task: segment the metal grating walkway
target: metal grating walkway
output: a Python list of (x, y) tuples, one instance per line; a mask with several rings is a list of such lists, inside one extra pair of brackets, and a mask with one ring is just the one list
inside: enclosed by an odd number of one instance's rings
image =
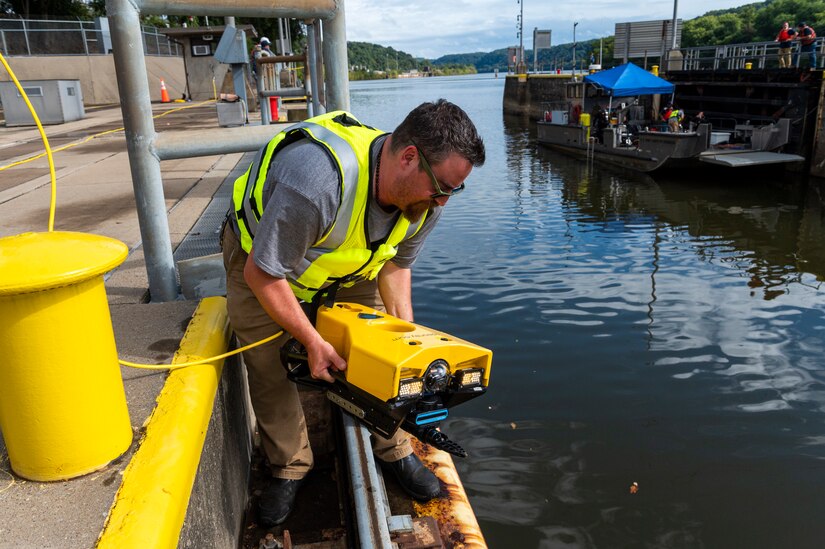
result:
[(232, 195), (233, 183), (248, 167), (254, 158), (256, 152), (249, 152), (244, 155), (222, 183), (199, 219), (194, 225), (175, 251), (174, 256), (175, 262), (192, 258), (215, 254), (221, 252), (219, 244), (221, 226), (225, 215), (228, 210)]

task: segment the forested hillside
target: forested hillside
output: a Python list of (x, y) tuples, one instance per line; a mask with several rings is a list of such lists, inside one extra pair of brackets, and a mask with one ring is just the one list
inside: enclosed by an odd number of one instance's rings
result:
[(392, 48), (364, 42), (348, 42), (348, 57), (350, 65), (350, 79), (354, 80), (393, 77), (401, 73), (417, 70), (421, 73), (427, 73), (437, 75), (475, 73), (476, 69), (472, 63), (458, 64), (450, 62), (439, 63), (437, 66), (429, 60), (421, 58), (414, 58), (409, 54)]
[(764, 2), (751, 4), (737, 8), (709, 12), (702, 16), (685, 22), (683, 34), (682, 47), (690, 47), (708, 45), (770, 41), (774, 39), (783, 21), (789, 21), (793, 27), (800, 21), (806, 22), (815, 29), (819, 29), (819, 34), (825, 31), (825, 0), (769, 0)]

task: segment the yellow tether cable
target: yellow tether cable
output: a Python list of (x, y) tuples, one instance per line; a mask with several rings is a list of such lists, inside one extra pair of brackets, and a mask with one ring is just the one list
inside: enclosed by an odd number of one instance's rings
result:
[(285, 331), (281, 330), (275, 334), (245, 346), (223, 354), (207, 358), (183, 363), (165, 364), (149, 364), (135, 363), (123, 360), (118, 360), (119, 364), (130, 367), (145, 369), (158, 370), (174, 369), (203, 364), (228, 357), (258, 346), (273, 340), (282, 335)]
[[(31, 113), (42, 138), (46, 152), (5, 166), (0, 167), (0, 171), (7, 169), (14, 166), (40, 158), (45, 154), (48, 158), (51, 181), (51, 194), (48, 231), (52, 233), (54, 225), (56, 198), (56, 177), (51, 149), (41, 123), (23, 88), (4, 56), (0, 52), (0, 60), (10, 75)], [(234, 355), (271, 341), (282, 335), (284, 331), (282, 330), (273, 335), (232, 351), (208, 358), (183, 363), (167, 364), (144, 364), (131, 362), (119, 359), (119, 364), (129, 367), (145, 369), (159, 370), (174, 369), (208, 363)], [(124, 130), (123, 126), (121, 128), (105, 131), (91, 136), (80, 142), (69, 144), (54, 150), (57, 152), (80, 145), (100, 136)], [(207, 100), (197, 104), (184, 106), (166, 111), (155, 116), (152, 118), (159, 118), (168, 114), (189, 108), (194, 108), (214, 101)]]
[(24, 100), (32, 115), (44, 144), (48, 161), (51, 180), (51, 191), (48, 226), (48, 231), (52, 232), (54, 228), (54, 223), (56, 200), (56, 178), (54, 164), (52, 154), (47, 137), (41, 123), (22, 86), (11, 68), (2, 54), (0, 54), (0, 60), (6, 69)]

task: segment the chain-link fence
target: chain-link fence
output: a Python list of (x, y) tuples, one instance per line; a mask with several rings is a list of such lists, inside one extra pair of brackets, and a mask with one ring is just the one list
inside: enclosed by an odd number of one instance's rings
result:
[[(0, 18), (0, 48), (4, 56), (27, 55), (91, 55), (111, 53), (112, 47), (107, 18), (97, 18), (93, 20), (55, 20), (8, 18)], [(167, 36), (159, 33), (156, 27), (143, 26), (142, 31), (144, 53), (148, 55), (163, 56), (183, 56), (183, 51), (179, 44), (170, 40)]]

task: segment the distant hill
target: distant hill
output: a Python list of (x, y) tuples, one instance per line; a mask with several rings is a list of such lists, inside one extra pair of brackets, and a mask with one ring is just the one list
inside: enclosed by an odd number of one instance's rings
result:
[[(422, 72), (437, 72), (443, 74), (478, 72), (508, 71), (507, 48), (492, 51), (445, 55), (434, 60), (416, 58), (409, 54), (392, 48), (364, 42), (348, 42), (348, 49), (351, 77), (357, 78), (363, 73), (378, 71), (393, 73), (410, 71), (416, 69)], [(549, 49), (540, 51), (538, 60), (541, 70), (549, 70), (557, 66), (569, 68), (572, 64), (572, 43), (555, 46)], [(578, 42), (576, 52), (578, 66), (586, 68), (591, 62), (591, 56), (598, 61), (599, 55), (600, 39)], [(603, 57), (607, 66), (612, 66), (613, 36), (603, 39)], [(532, 50), (526, 50), (525, 61), (532, 67)]]
[(391, 48), (365, 42), (348, 42), (347, 46), (350, 69), (355, 70), (388, 71), (392, 70), (402, 72), (414, 69), (419, 69), (420, 63), (408, 53)]
[[(479, 52), (463, 54), (451, 54), (440, 57), (432, 62), (435, 67), (444, 64), (473, 64), (478, 72), (508, 71), (507, 47), (490, 52)], [(586, 68), (591, 62), (591, 58), (598, 62), (601, 42), (603, 64), (607, 67), (613, 66), (613, 45), (615, 39), (611, 36), (603, 39), (596, 39), (577, 43), (576, 52), (577, 66)], [(567, 43), (540, 50), (537, 62), (540, 70), (549, 70), (559, 67), (568, 68), (572, 67), (573, 43)], [(533, 60), (533, 50), (525, 50), (525, 62), (532, 70)]]
[(474, 65), (479, 72), (491, 72), (496, 68), (501, 68), (501, 64), (506, 71), (507, 49), (503, 49), (490, 52), (480, 52), (460, 54), (452, 54), (443, 56), (433, 61), (433, 65)]
[(427, 59), (415, 58), (411, 54), (391, 48), (364, 42), (348, 42), (347, 47), (350, 66), (350, 79), (355, 80), (394, 77), (399, 74), (415, 70), (424, 73), (441, 75), (474, 73), (478, 71), (473, 63), (465, 63), (459, 64), (448, 62), (436, 64)]

